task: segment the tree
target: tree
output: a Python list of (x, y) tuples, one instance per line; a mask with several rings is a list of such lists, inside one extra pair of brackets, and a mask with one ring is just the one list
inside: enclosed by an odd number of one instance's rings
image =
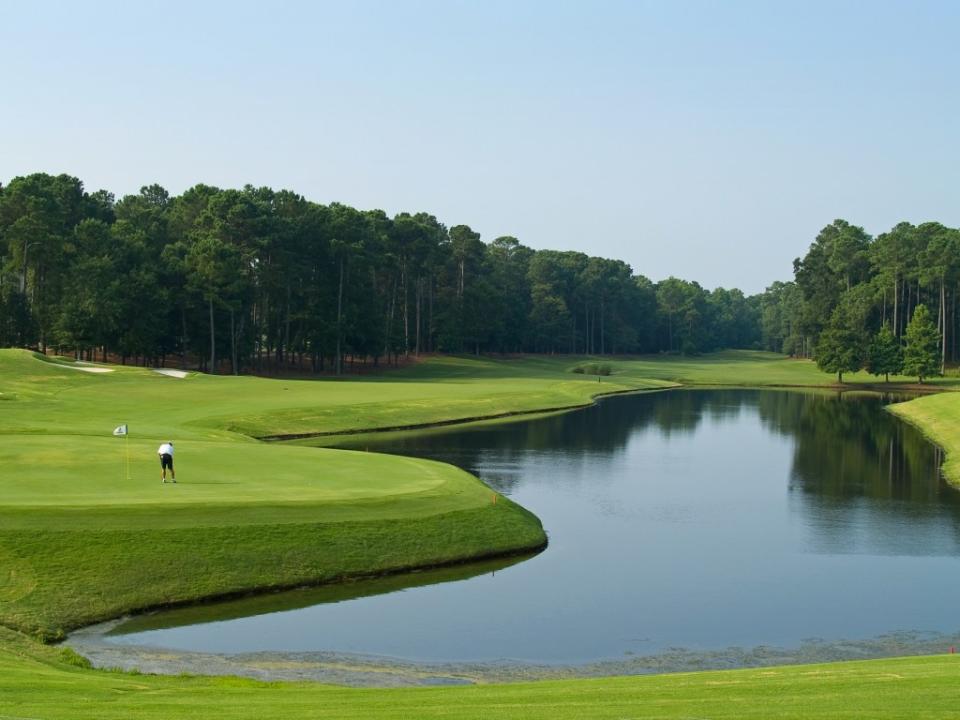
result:
[(885, 382), (889, 382), (889, 373), (899, 374), (903, 367), (903, 348), (888, 324), (884, 324), (872, 340), (869, 348), (866, 367), (869, 372), (876, 376), (885, 375)]
[(896, 337), (900, 337), (903, 325), (900, 309), (903, 304), (903, 295), (901, 284), (906, 273), (915, 259), (913, 249), (915, 245), (915, 227), (908, 222), (900, 222), (890, 232), (881, 234), (871, 246), (870, 251), (871, 261), (883, 284), (892, 284), (892, 302), (893, 332)]
[(774, 352), (780, 352), (793, 356), (806, 356), (803, 339), (799, 331), (803, 308), (803, 295), (799, 287), (793, 282), (786, 283), (777, 281), (770, 285), (759, 298), (760, 326), (761, 344), (764, 349)]
[(209, 322), (210, 352), (210, 373), (217, 374), (216, 353), (215, 307), (228, 305), (236, 291), (238, 279), (240, 275), (240, 258), (237, 249), (212, 235), (200, 235), (188, 251), (186, 259), (190, 282), (194, 289), (200, 293), (207, 302)]
[(928, 282), (932, 281), (940, 287), (936, 301), (937, 311), (937, 327), (941, 337), (941, 369), (946, 364), (947, 348), (947, 320), (948, 310), (946, 286), (949, 280), (955, 277), (958, 269), (958, 251), (960, 251), (960, 233), (935, 222), (921, 224), (917, 229), (917, 235), (925, 241), (920, 257), (921, 277)]
[(706, 332), (710, 310), (707, 305), (707, 294), (698, 283), (670, 277), (657, 285), (656, 295), (659, 313), (666, 316), (666, 347), (669, 352), (679, 350), (685, 354), (695, 354), (710, 348), (710, 342)]
[(345, 328), (345, 321), (349, 316), (345, 302), (345, 290), (348, 294), (351, 288), (344, 288), (351, 263), (359, 259), (363, 252), (365, 237), (369, 235), (369, 221), (363, 214), (351, 207), (334, 203), (330, 208), (331, 212), (331, 235), (330, 246), (337, 265), (336, 324), (336, 351), (335, 368), (338, 375), (342, 374), (342, 364), (344, 352)]
[(563, 299), (554, 294), (546, 284), (534, 284), (532, 291), (532, 303), (530, 313), (530, 324), (534, 334), (535, 349), (540, 352), (555, 352), (558, 344), (564, 334), (564, 330), (569, 327), (570, 317), (568, 308)]
[(66, 175), (53, 176), (42, 173), (14, 178), (0, 196), (0, 236), (4, 236), (10, 256), (6, 264), (19, 275), (19, 291), (29, 309), (33, 324), (37, 329), (40, 348), (46, 350), (54, 324), (59, 319), (65, 277), (69, 265), (68, 251), (71, 245), (75, 226), (83, 219), (107, 213), (104, 203), (108, 200), (100, 195), (95, 201), (85, 192), (79, 179)]
[(718, 288), (707, 294), (707, 304), (710, 309), (712, 337), (709, 338), (709, 346), (703, 349), (712, 350), (727, 348), (748, 348), (753, 340), (761, 335), (760, 325), (759, 302), (753, 306), (739, 289), (728, 290), (723, 288)]
[(865, 355), (863, 337), (855, 328), (851, 327), (843, 313), (839, 309), (834, 312), (828, 325), (821, 333), (816, 347), (815, 358), (818, 367), (824, 372), (837, 373), (839, 383), (843, 384), (843, 372), (856, 372), (863, 367)]
[(494, 342), (497, 350), (502, 352), (519, 351), (523, 347), (531, 301), (531, 292), (527, 274), (534, 251), (520, 244), (516, 238), (508, 236), (496, 238), (487, 248), (486, 261), (500, 320), (496, 328)]
[(823, 235), (829, 244), (827, 265), (842, 281), (845, 290), (850, 290), (854, 284), (865, 278), (868, 264), (867, 259), (867, 252), (871, 238), (864, 232), (863, 228), (851, 225), (843, 220), (836, 220), (832, 225), (825, 229)]
[(845, 220), (839, 219), (822, 229), (804, 257), (794, 261), (795, 280), (803, 294), (803, 310), (800, 322), (802, 333), (816, 339), (838, 304), (842, 293), (866, 278), (869, 267), (867, 256), (870, 238), (861, 228), (851, 225)]
[(102, 347), (105, 356), (107, 346), (115, 336), (122, 309), (119, 292), (123, 278), (118, 269), (119, 254), (114, 246), (108, 223), (94, 219), (84, 219), (75, 228), (72, 256), (64, 281), (64, 291), (70, 302), (61, 303), (57, 324), (58, 340), (74, 347), (78, 353), (85, 348)]
[[(86, 192), (77, 178), (34, 174), (0, 187), (0, 343), (43, 348), (54, 338), (63, 349), (89, 353), (94, 348), (146, 363), (178, 352), (182, 366), (199, 357), (201, 368), (215, 373), (228, 353), (235, 373), (249, 363), (259, 370), (301, 368), (306, 354), (314, 371), (323, 371), (327, 357), (340, 373), (344, 362), (423, 351), (623, 353), (671, 350), (697, 354), (722, 347), (758, 347), (762, 309), (767, 345), (784, 346), (800, 312), (779, 297), (773, 306), (734, 290), (707, 291), (697, 283), (673, 278), (654, 284), (621, 261), (574, 251), (534, 251), (508, 235), (487, 244), (466, 224), (448, 228), (428, 213), (387, 215), (381, 210), (362, 211), (340, 204), (318, 205), (290, 191), (250, 186), (229, 190), (200, 184), (175, 197), (156, 184), (117, 200), (107, 191)], [(839, 225), (824, 236), (823, 259), (809, 265), (825, 269), (834, 292), (826, 299), (857, 309), (857, 316), (873, 322), (874, 295), (864, 288), (859, 230)], [(903, 275), (908, 308), (939, 281), (941, 324), (955, 315), (944, 298), (956, 301), (955, 271)], [(797, 304), (804, 304), (800, 288), (790, 283)]]
[(937, 374), (940, 370), (939, 353), (940, 336), (925, 305), (920, 304), (916, 308), (906, 330), (906, 345), (904, 349), (903, 372), (908, 375), (916, 375), (921, 384), (925, 377)]

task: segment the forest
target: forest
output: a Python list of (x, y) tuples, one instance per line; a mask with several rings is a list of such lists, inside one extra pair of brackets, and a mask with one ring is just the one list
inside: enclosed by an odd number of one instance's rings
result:
[(874, 239), (861, 228), (837, 219), (820, 232), (804, 257), (794, 260), (794, 281), (771, 284), (760, 299), (763, 348), (795, 356), (815, 358), (823, 371), (841, 374), (865, 368), (876, 376), (902, 373), (923, 378), (942, 373), (957, 357), (957, 294), (960, 289), (960, 230), (933, 221), (915, 225), (903, 221)]
[(340, 373), (424, 353), (556, 353), (602, 355), (652, 353), (696, 354), (727, 348), (758, 348), (818, 359), (825, 371), (840, 373), (878, 364), (870, 351), (886, 327), (897, 357), (918, 307), (937, 316), (938, 369), (956, 357), (956, 300), (960, 271), (958, 231), (933, 222), (915, 226), (903, 223), (875, 239), (841, 219), (827, 226), (794, 266), (795, 280), (771, 284), (764, 293), (748, 297), (738, 289), (704, 289), (698, 282), (671, 277), (655, 283), (623, 262), (572, 251), (533, 250), (509, 235), (486, 242), (466, 224), (447, 226), (427, 212), (395, 214), (313, 202), (291, 191), (249, 186), (237, 190), (199, 184), (174, 197), (157, 184), (118, 199), (106, 190), (87, 192), (78, 177), (39, 173), (15, 178), (0, 188), (0, 345), (51, 349), (83, 359), (115, 359), (124, 363), (188, 365), (219, 373), (302, 371)]
[(113, 356), (126, 363), (193, 362), (209, 372), (268, 372), (293, 368), (340, 373), (362, 363), (376, 364), (423, 352), (612, 354), (670, 352), (694, 353), (759, 344), (759, 308), (738, 290), (705, 290), (698, 283), (671, 278), (655, 284), (625, 263), (576, 252), (536, 251), (507, 236), (486, 243), (467, 225), (446, 226), (426, 212), (390, 216), (379, 210), (360, 210), (341, 204), (320, 205), (290, 191), (265, 188), (222, 189), (200, 184), (175, 197), (156, 184), (118, 200), (107, 191), (86, 192), (79, 178), (36, 174), (16, 178), (0, 190), (0, 344), (50, 349), (90, 359)]

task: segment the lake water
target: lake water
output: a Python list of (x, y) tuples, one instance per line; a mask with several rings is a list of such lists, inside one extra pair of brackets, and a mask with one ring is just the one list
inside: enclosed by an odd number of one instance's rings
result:
[(736, 390), (687, 390), (610, 398), (586, 410), (529, 421), (392, 437), (382, 444), (356, 440), (372, 450), (435, 458), (461, 466), (537, 514), (549, 533), (550, 546), (536, 557), (292, 593), (136, 618), (112, 631), (108, 642), (206, 652), (323, 651), (366, 654), (426, 662), (507, 660), (544, 664), (580, 664), (684, 649), (703, 652), (730, 647), (795, 647), (811, 639), (854, 641), (902, 632), (956, 633), (960, 626), (956, 606), (960, 590), (960, 494), (944, 484), (939, 473), (940, 452), (913, 429), (882, 410), (885, 400), (875, 395)]

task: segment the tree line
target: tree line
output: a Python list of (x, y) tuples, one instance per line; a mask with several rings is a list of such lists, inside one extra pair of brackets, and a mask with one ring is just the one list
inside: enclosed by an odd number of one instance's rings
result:
[(389, 362), (421, 352), (618, 354), (668, 352), (697, 353), (726, 348), (758, 348), (763, 340), (761, 296), (747, 297), (738, 289), (706, 290), (695, 282), (674, 278), (654, 283), (623, 262), (572, 251), (533, 250), (509, 235), (486, 242), (466, 224), (446, 226), (430, 213), (399, 213), (391, 217), (380, 210), (359, 210), (340, 203), (317, 204), (291, 191), (249, 186), (230, 190), (199, 184), (174, 197), (157, 184), (118, 199), (106, 190), (87, 192), (79, 178), (39, 173), (15, 178), (0, 188), (0, 345), (51, 349), (88, 359), (116, 357), (123, 362), (196, 364), (206, 372), (271, 372), (294, 368), (341, 373), (351, 364)]
[(960, 287), (960, 230), (932, 222), (915, 225), (903, 222), (875, 238), (845, 220), (836, 220), (820, 232), (804, 257), (794, 260), (794, 281), (773, 283), (760, 298), (761, 345), (766, 349), (802, 357), (814, 357), (823, 371), (837, 373), (840, 382), (844, 373), (865, 369), (878, 376), (904, 372), (922, 379), (941, 373), (949, 363), (956, 361), (958, 329), (957, 298)]

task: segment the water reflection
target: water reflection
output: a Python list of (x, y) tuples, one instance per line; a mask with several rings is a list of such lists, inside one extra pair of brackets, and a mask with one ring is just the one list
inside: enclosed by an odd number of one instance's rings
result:
[(901, 631), (957, 632), (953, 599), (960, 590), (960, 495), (940, 480), (938, 450), (881, 407), (892, 399), (873, 395), (782, 391), (688, 390), (612, 398), (584, 411), (527, 421), (373, 438), (351, 437), (349, 446), (440, 459), (465, 468), (540, 515), (551, 537), (545, 553), (496, 574), (298, 609), (177, 629), (137, 632), (114, 641), (209, 651), (326, 650), (375, 654), (428, 661), (514, 659), (548, 663), (574, 663), (661, 652), (669, 648), (711, 649), (768, 645), (796, 647), (808, 638), (863, 639)]
[(126, 635), (148, 631), (245, 618), (252, 618), (263, 614), (293, 611), (321, 604), (334, 603), (381, 595), (443, 583), (456, 582), (486, 574), (491, 576), (528, 558), (533, 555), (520, 555), (467, 564), (393, 575), (363, 579), (332, 585), (309, 587), (281, 592), (245, 597), (216, 603), (184, 607), (132, 617), (109, 631), (106, 635)]

